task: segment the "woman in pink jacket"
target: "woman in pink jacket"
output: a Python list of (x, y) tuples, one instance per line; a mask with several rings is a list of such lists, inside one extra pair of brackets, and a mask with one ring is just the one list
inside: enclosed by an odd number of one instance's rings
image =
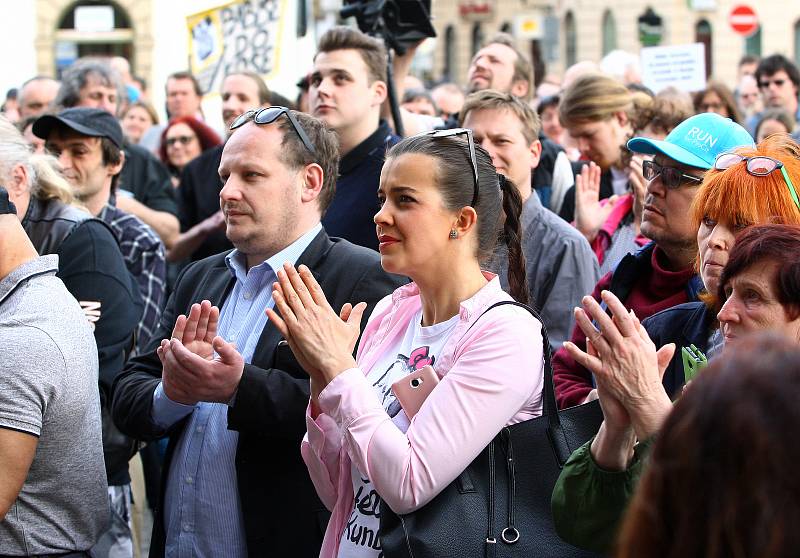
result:
[[(378, 533), (380, 500), (400, 515), (421, 508), (454, 480), (503, 427), (541, 415), (543, 378), (541, 324), (524, 309), (506, 304), (483, 314), (494, 303), (510, 299), (495, 276), (480, 269), (480, 262), (504, 239), (509, 255), (511, 293), (520, 301), (526, 296), (524, 264), (520, 247), (520, 198), (515, 186), (495, 173), (489, 154), (473, 142), (470, 130), (450, 130), (414, 136), (403, 141), (390, 150), (382, 171), (378, 196), (381, 207), (375, 218), (382, 264), (385, 271), (409, 276), (414, 282), (400, 288), (377, 305), (360, 340), (356, 360), (352, 357), (364, 304), (344, 308), (337, 316), (307, 268), (296, 270), (287, 264), (279, 273), (274, 295), (279, 314), (268, 312), (311, 377), (311, 398), (307, 418), (308, 432), (301, 449), (318, 494), (332, 513), (321, 551), (321, 557), (376, 558), (383, 555)], [(432, 366), (440, 380), (411, 421), (390, 390), (392, 383), (427, 364)]]

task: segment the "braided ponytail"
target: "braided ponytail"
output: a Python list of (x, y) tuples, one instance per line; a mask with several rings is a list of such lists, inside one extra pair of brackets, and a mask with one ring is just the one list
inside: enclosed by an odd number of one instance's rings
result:
[[(526, 304), (530, 303), (525, 260), (521, 243), (522, 231), (520, 218), (522, 209), (522, 199), (516, 186), (502, 174), (498, 174), (498, 179), (503, 198), (503, 211), (505, 215), (502, 238), (507, 247), (508, 253), (508, 279), (510, 293), (515, 300)], [(531, 195), (537, 195), (534, 191)]]

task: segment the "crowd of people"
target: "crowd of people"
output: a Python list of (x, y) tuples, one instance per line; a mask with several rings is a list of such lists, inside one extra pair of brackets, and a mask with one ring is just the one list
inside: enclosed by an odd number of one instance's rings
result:
[[(539, 76), (508, 34), (493, 36), (471, 59), (466, 83), (426, 83), (410, 73), (415, 48), (392, 59), (400, 122), (391, 120), (384, 43), (349, 27), (334, 27), (321, 36), (295, 104), (270, 89), (259, 75), (243, 68), (225, 75), (221, 88), (223, 131), (205, 121), (200, 84), (190, 72), (176, 71), (165, 82), (167, 120), (161, 120), (125, 59), (81, 59), (59, 77), (34, 76), (7, 97), (0, 126), (0, 556), (133, 558), (148, 538), (150, 556), (379, 558), (410, 555), (411, 549), (383, 537), (387, 512), (407, 517), (434, 501), (508, 427), (543, 416), (548, 389), (561, 409), (600, 403), (603, 420), (594, 436), (572, 452), (552, 490), (551, 513), (537, 529), (555, 531), (565, 546), (541, 556), (790, 556), (798, 546), (794, 435), (800, 358), (800, 146), (796, 141), (800, 70), (783, 55), (742, 59), (734, 87), (710, 79), (703, 91), (650, 90), (640, 83), (634, 57), (620, 52), (598, 64), (584, 60), (559, 75)], [(446, 538), (475, 536), (513, 556), (515, 539), (488, 533), (443, 532)], [(141, 516), (152, 512), (152, 534), (142, 533)]]

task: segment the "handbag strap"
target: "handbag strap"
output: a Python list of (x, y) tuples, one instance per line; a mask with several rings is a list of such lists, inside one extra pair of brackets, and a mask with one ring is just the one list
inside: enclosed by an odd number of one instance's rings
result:
[[(548, 416), (548, 434), (560, 467), (565, 463), (570, 454), (565, 434), (561, 425), (556, 404), (551, 357), (551, 349), (545, 323), (537, 311), (525, 304), (510, 299), (492, 304), (473, 323), (467, 331), (487, 312), (498, 306), (513, 305), (527, 310), (541, 325), (543, 360), (544, 367), (543, 376), (543, 412)], [(501, 539), (507, 544), (513, 545), (519, 541), (521, 535), (515, 524), (515, 497), (516, 483), (512, 441), (509, 429), (505, 426), (497, 436), (503, 441), (506, 452), (506, 463), (508, 479), (508, 492), (506, 525), (501, 534)], [(488, 520), (487, 533), (484, 544), (484, 558), (492, 558), (496, 555), (497, 541), (494, 535), (495, 497), (495, 437), (488, 446), (489, 452)]]

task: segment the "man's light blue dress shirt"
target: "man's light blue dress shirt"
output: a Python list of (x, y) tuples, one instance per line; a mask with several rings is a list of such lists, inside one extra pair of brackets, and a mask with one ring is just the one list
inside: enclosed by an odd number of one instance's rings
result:
[[(168, 474), (164, 506), (167, 557), (187, 557), (212, 558), (222, 556), (235, 558), (247, 556), (246, 540), (239, 496), (235, 463), (238, 433), (227, 428), (228, 404), (200, 402), (193, 406), (183, 405), (167, 398), (160, 382), (154, 393), (153, 418), (160, 426), (169, 427), (190, 414), (174, 453)], [(289, 246), (262, 263), (247, 270), (245, 256), (237, 250), (230, 251), (225, 260), (229, 271), (236, 281), (220, 312), (218, 334), (229, 342), (235, 342), (245, 362), (250, 364), (259, 338), (268, 319), (264, 311), (273, 306), (272, 285), (277, 279), (276, 271), (286, 262), (294, 264), (323, 227), (318, 225)]]

